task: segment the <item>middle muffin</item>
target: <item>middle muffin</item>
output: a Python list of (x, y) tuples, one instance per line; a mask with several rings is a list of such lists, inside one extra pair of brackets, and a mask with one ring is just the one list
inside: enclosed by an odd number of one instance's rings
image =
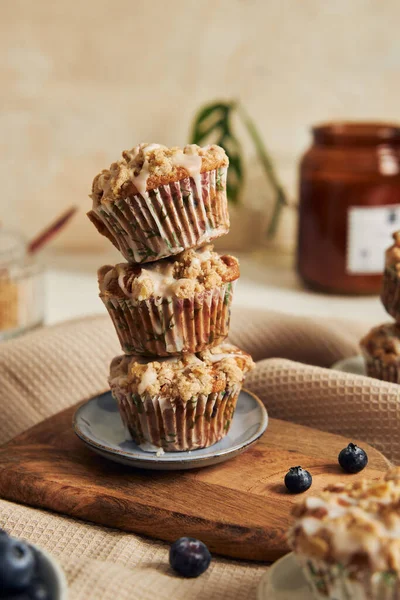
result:
[(179, 255), (142, 266), (124, 263), (113, 266), (106, 265), (98, 270), (100, 296), (110, 314), (118, 335), (122, 349), (127, 354), (137, 354), (151, 356), (167, 356), (173, 354), (201, 352), (207, 348), (220, 344), (227, 336), (229, 331), (230, 313), (234, 283), (240, 276), (238, 260), (234, 256), (225, 255), (221, 256), (213, 250), (213, 245), (206, 245), (199, 249), (186, 250)]

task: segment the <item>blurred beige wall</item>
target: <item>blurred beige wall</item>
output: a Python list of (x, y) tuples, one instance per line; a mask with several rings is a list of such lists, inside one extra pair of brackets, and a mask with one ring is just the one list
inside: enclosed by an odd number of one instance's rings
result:
[(2, 3), (0, 23), (0, 174), (3, 185), (1, 221), (10, 227), (19, 227), (29, 236), (71, 204), (77, 203), (82, 209), (74, 224), (56, 243), (68, 248), (96, 248), (106, 244), (83, 215), (91, 203), (87, 196), (93, 176), (119, 156), (121, 150), (142, 141), (157, 141), (167, 144), (185, 144), (192, 115), (201, 103), (217, 98), (240, 98), (253, 116), (275, 158), (282, 178), (293, 193), (297, 158), (308, 142), (307, 127), (314, 122), (334, 118), (376, 118), (400, 121), (400, 3), (396, 0), (155, 0), (146, 3), (133, 0), (14, 0)]

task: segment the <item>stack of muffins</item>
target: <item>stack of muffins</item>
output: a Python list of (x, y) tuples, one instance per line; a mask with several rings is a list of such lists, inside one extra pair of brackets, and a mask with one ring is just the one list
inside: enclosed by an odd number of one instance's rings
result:
[(400, 383), (400, 231), (393, 234), (394, 243), (385, 253), (385, 267), (381, 295), (382, 302), (386, 310), (395, 320), (375, 327), (361, 340), (360, 345), (365, 360), (368, 375), (378, 379), (391, 382)]
[(247, 353), (224, 341), (228, 334), (234, 283), (239, 277), (239, 261), (231, 256), (217, 254), (208, 242), (229, 232), (226, 186), (228, 159), (223, 149), (215, 145), (202, 148), (195, 145), (170, 148), (157, 144), (142, 144), (121, 154), (123, 158), (95, 177), (92, 188), (93, 207), (88, 216), (98, 230), (114, 244), (127, 261), (114, 266), (106, 265), (98, 270), (100, 294), (116, 329), (124, 354), (114, 358), (111, 364), (109, 382), (123, 421), (135, 442), (147, 451), (182, 451), (211, 446), (228, 433), (244, 376), (255, 365)]

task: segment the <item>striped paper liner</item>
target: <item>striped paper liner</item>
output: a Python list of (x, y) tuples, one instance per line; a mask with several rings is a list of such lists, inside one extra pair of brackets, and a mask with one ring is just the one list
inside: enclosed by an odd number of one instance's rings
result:
[(353, 568), (351, 571), (339, 564), (329, 565), (323, 562), (296, 556), (302, 566), (304, 574), (310, 585), (315, 600), (397, 600), (400, 596), (400, 583), (398, 575), (394, 571), (380, 572), (375, 572)]
[(366, 365), (367, 375), (374, 378), (384, 381), (396, 383), (400, 383), (400, 362), (395, 364), (391, 363), (390, 364), (386, 364), (381, 360), (377, 358), (365, 357), (365, 353), (364, 355)]
[(112, 392), (117, 402), (122, 419), (134, 441), (138, 444), (150, 443), (157, 448), (162, 448), (166, 451), (186, 451), (211, 446), (220, 440), (228, 433), (236, 406), (241, 386), (237, 385), (229, 389), (207, 395), (200, 395), (193, 397), (187, 402), (179, 398), (170, 399), (157, 396), (152, 397), (146, 393), (142, 395), (132, 393), (123, 388), (113, 385)]
[(226, 190), (227, 167), (222, 167), (199, 175), (199, 186), (193, 178), (187, 178), (126, 199), (100, 204), (89, 212), (89, 218), (95, 223), (98, 230), (109, 238), (120, 251), (128, 262), (135, 263), (151, 262), (180, 253), (185, 249), (199, 246), (208, 242), (229, 232), (229, 219)]
[(136, 304), (126, 298), (113, 297), (100, 295), (111, 317), (120, 341), (122, 350), (127, 354), (134, 354), (150, 356), (165, 356), (182, 353), (196, 353), (221, 343), (226, 339), (229, 331), (230, 315), (234, 283), (225, 283), (220, 287), (194, 294), (193, 297), (184, 299), (171, 296), (144, 300)]

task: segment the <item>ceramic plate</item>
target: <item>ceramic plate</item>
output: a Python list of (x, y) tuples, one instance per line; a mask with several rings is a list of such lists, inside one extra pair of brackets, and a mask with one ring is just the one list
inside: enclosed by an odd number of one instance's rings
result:
[(67, 584), (65, 576), (61, 568), (53, 557), (41, 548), (29, 542), (28, 542), (35, 554), (39, 573), (41, 578), (47, 585), (50, 593), (49, 597), (55, 600), (67, 600)]
[(268, 419), (267, 411), (261, 401), (255, 395), (245, 390), (241, 390), (229, 433), (219, 442), (208, 448), (182, 452), (166, 452), (161, 456), (143, 450), (132, 441), (121, 420), (117, 405), (110, 392), (94, 397), (78, 408), (74, 416), (73, 425), (76, 435), (94, 451), (106, 458), (130, 466), (148, 469), (161, 470), (189, 469), (212, 465), (225, 461), (241, 453), (254, 443), (264, 432), (267, 427)]
[(290, 553), (273, 564), (262, 578), (258, 587), (257, 594), (257, 600), (311, 600), (312, 593), (299, 565), (297, 563), (293, 554), (294, 553)]
[(360, 375), (366, 375), (366, 371), (364, 358), (360, 355), (344, 359), (343, 359), (335, 363), (331, 368), (337, 370), (344, 372), (349, 373)]

